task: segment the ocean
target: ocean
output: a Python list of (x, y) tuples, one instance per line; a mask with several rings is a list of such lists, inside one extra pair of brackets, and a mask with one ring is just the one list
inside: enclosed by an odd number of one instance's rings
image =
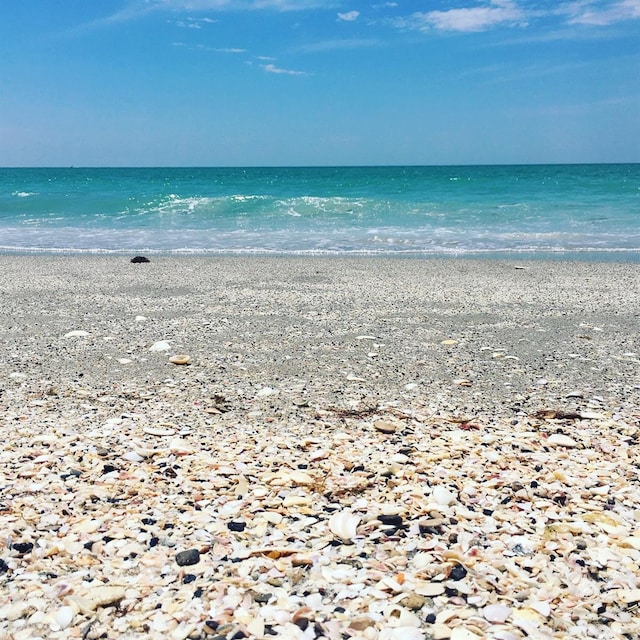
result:
[(640, 262), (640, 164), (605, 164), (597, 165), (256, 168), (0, 168), (0, 253), (248, 254), (463, 256), (561, 257)]

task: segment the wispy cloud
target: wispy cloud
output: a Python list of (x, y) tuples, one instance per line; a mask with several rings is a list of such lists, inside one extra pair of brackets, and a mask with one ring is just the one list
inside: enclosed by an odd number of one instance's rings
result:
[(217, 21), (213, 19), (209, 18), (199, 18), (187, 17), (180, 20), (173, 21), (173, 24), (181, 28), (196, 29), (201, 29), (203, 25), (216, 23)]
[(345, 13), (338, 13), (337, 15), (339, 20), (342, 21), (352, 22), (357, 20), (361, 12), (353, 10)]
[(636, 19), (640, 19), (640, 0), (616, 0), (612, 2), (595, 2), (592, 0), (582, 0), (564, 5), (560, 10), (567, 15), (569, 24), (574, 24), (596, 26), (608, 26), (617, 23)]
[(513, 0), (492, 0), (484, 6), (444, 10), (435, 10), (427, 12), (417, 12), (406, 18), (401, 19), (400, 26), (421, 31), (428, 31), (435, 30), (442, 31), (475, 32), (484, 31), (500, 25), (524, 25), (527, 21), (527, 15)]
[(306, 44), (295, 48), (295, 52), (306, 53), (317, 53), (333, 51), (357, 49), (368, 48), (378, 46), (382, 43), (378, 39), (370, 38), (359, 39), (356, 38), (352, 39), (335, 39)]
[(260, 65), (265, 72), (275, 74), (297, 76), (304, 76), (308, 75), (307, 73), (302, 71), (296, 70), (287, 69), (278, 67), (272, 63)]

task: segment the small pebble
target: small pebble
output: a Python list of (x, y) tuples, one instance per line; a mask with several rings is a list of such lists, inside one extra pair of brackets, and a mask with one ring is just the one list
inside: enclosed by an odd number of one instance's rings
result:
[(175, 557), (176, 561), (179, 566), (189, 566), (194, 565), (199, 563), (200, 559), (200, 553), (198, 549), (189, 549), (177, 553)]

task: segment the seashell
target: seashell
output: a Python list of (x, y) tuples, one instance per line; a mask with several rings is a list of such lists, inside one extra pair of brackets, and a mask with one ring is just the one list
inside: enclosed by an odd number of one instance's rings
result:
[(344, 511), (335, 512), (329, 519), (328, 523), (330, 531), (335, 535), (345, 541), (352, 540), (357, 534), (357, 528), (361, 520), (361, 517), (348, 510), (342, 510)]
[(130, 462), (142, 462), (145, 458), (138, 453), (134, 451), (130, 451), (125, 453), (124, 453), (122, 457), (126, 460)]
[[(418, 628), (414, 627), (389, 627), (391, 628), (382, 629), (379, 636), (378, 635), (379, 640), (425, 640), (426, 637), (424, 632)], [(358, 636), (362, 638), (366, 636)]]
[(547, 439), (547, 443), (554, 446), (560, 446), (570, 448), (577, 447), (578, 443), (570, 437), (563, 434), (554, 433)]
[(545, 617), (549, 616), (551, 612), (551, 606), (548, 602), (542, 601), (534, 601), (529, 603), (529, 607), (535, 610), (541, 615)]
[(308, 496), (303, 496), (289, 495), (284, 498), (283, 502), (283, 506), (286, 507), (298, 506), (309, 505), (313, 502), (312, 498)]
[(374, 429), (382, 433), (389, 434), (394, 434), (398, 427), (393, 423), (386, 421), (379, 420), (374, 422)]
[(85, 597), (89, 601), (90, 610), (94, 610), (99, 607), (104, 607), (116, 604), (125, 597), (125, 588), (117, 586), (101, 585), (90, 589)]
[(511, 607), (498, 604), (493, 604), (485, 607), (482, 611), (484, 618), (491, 623), (504, 623), (511, 614)]
[(621, 589), (616, 592), (616, 597), (618, 601), (624, 604), (630, 604), (640, 602), (640, 588), (636, 588), (634, 589)]
[(178, 354), (169, 358), (169, 362), (173, 364), (180, 365), (188, 365), (190, 362), (190, 356), (186, 354)]
[(141, 315), (137, 315), (134, 320), (136, 321), (134, 322), (143, 322), (147, 319), (145, 316)]
[(385, 608), (383, 614), (387, 620), (389, 625), (395, 627), (412, 627), (419, 628), (421, 625), (421, 620), (416, 614), (409, 610), (396, 604), (393, 604)]
[(171, 428), (167, 426), (145, 426), (143, 428), (143, 432), (149, 435), (160, 436), (170, 436), (176, 433), (175, 429)]
[(446, 506), (450, 505), (457, 501), (457, 497), (450, 491), (441, 485), (437, 485), (433, 490), (432, 494), (433, 498), (438, 504)]
[(184, 440), (180, 438), (175, 438), (170, 442), (169, 447), (170, 451), (176, 455), (188, 455), (193, 453), (194, 451), (193, 447)]
[(78, 337), (85, 337), (90, 335), (89, 332), (81, 330), (74, 330), (69, 332), (64, 335), (65, 338)]
[(72, 607), (68, 606), (63, 606), (55, 613), (54, 618), (55, 623), (60, 631), (61, 630), (64, 629), (70, 625), (74, 617), (75, 613)]
[(482, 636), (479, 635), (467, 628), (462, 626), (458, 626), (453, 628), (451, 633), (450, 640), (481, 640)]
[(154, 343), (149, 349), (149, 351), (156, 352), (168, 351), (171, 347), (168, 341), (161, 340)]
[(458, 343), (458, 340), (452, 339), (446, 339), (441, 341), (441, 344), (446, 346), (450, 346), (454, 345)]

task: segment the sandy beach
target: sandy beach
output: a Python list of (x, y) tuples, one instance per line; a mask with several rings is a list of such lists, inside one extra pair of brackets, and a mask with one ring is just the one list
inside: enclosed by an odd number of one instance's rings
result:
[(640, 264), (450, 259), (152, 257), (149, 264), (130, 264), (130, 256), (88, 257), (12, 256), (0, 256), (1, 292), (0, 326), (4, 355), (0, 364), (0, 403), (4, 443), (0, 455), (0, 636), (13, 640), (37, 638), (308, 638), (384, 640), (566, 638), (631, 638), (640, 633), (636, 607), (640, 599), (640, 501), (637, 442), (640, 431)]

